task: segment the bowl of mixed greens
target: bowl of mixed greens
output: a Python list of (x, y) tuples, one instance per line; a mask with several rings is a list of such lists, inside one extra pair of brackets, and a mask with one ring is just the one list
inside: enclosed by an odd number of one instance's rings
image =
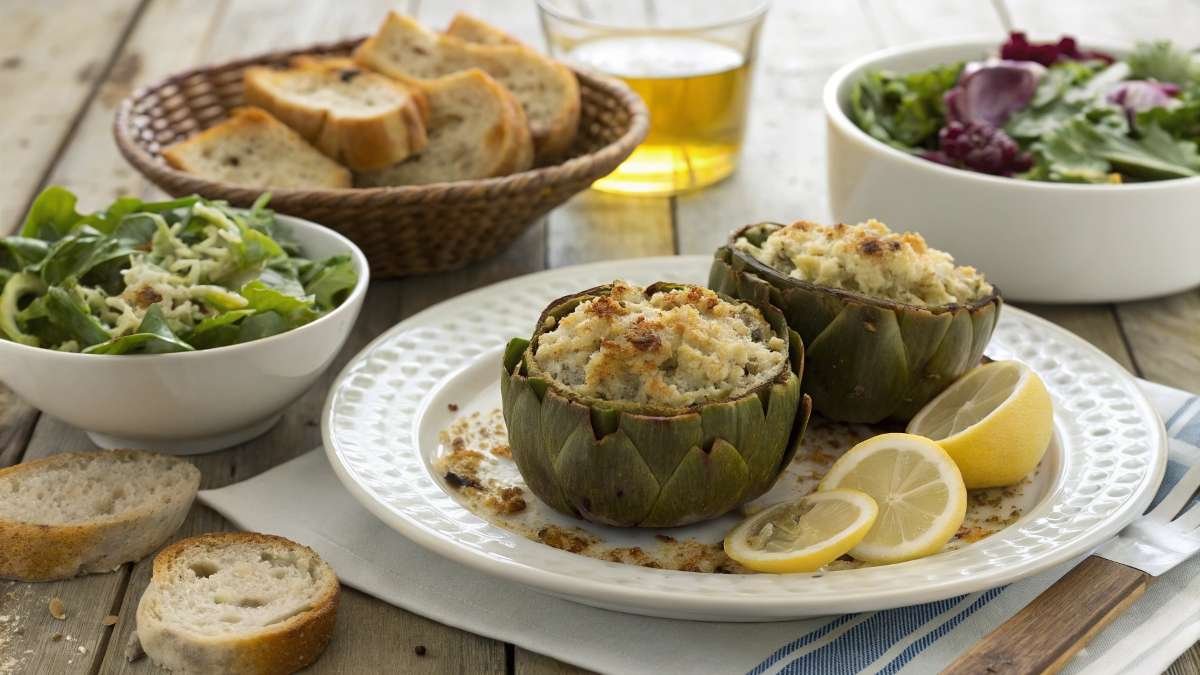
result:
[(1200, 207), (1200, 55), (1164, 41), (1117, 47), (1064, 37), (1042, 41), (1015, 32), (1006, 39), (990, 37), (943, 40), (873, 53), (838, 70), (825, 85), (830, 202), (835, 219), (852, 223), (874, 216), (923, 233), (933, 244), (984, 270), (1015, 299), (1054, 302), (1116, 301), (1159, 295), (1200, 285), (1200, 269), (1191, 261), (1200, 244), (1196, 215)]
[(364, 254), (346, 238), (316, 224), (270, 211), (266, 195), (248, 210), (191, 196), (157, 203), (126, 197), (95, 213), (78, 213), (74, 194), (53, 186), (37, 196), (19, 232), (0, 239), (0, 380), (32, 405), (82, 429), (102, 447), (138, 447), (178, 453), (205, 452), (237, 444), (267, 430), (288, 404), (305, 392), (330, 364), (349, 335), (365, 295), (369, 274)]

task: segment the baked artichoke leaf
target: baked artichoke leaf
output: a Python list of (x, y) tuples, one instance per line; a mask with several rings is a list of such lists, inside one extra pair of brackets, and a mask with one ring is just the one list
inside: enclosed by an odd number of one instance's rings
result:
[(979, 357), (972, 358), (974, 331), (969, 312), (958, 312), (950, 319), (946, 331), (940, 340), (936, 350), (920, 369), (912, 372), (910, 385), (891, 416), (899, 420), (908, 420), (929, 400), (947, 387), (977, 362)]
[(876, 423), (890, 416), (906, 391), (908, 380), (907, 360), (898, 323), (893, 312), (879, 307), (849, 303), (813, 342), (807, 343), (808, 371), (804, 387), (812, 397), (816, 410), (829, 418), (849, 422)]
[[(700, 448), (710, 448), (718, 438), (735, 444), (740, 437), (740, 416), (736, 401), (725, 401), (706, 404), (700, 408), (703, 431), (703, 435)], [(753, 397), (755, 405), (761, 409), (761, 405), (758, 401), (757, 397)]]
[(844, 303), (832, 294), (824, 293), (802, 286), (781, 275), (783, 288), (779, 291), (780, 297), (778, 303), (783, 311), (789, 326), (799, 334), (805, 345), (809, 347), (832, 322), (837, 318), (844, 308)]
[(531, 491), (550, 506), (561, 511), (570, 512), (569, 506), (563, 498), (551, 463), (547, 456), (547, 449), (542, 442), (541, 422), (543, 405), (524, 377), (518, 374), (511, 376), (506, 392), (502, 393), (504, 413), (509, 434), (510, 450), (521, 474)]
[(638, 449), (660, 485), (668, 480), (690, 449), (701, 446), (703, 442), (703, 427), (700, 414), (690, 413), (667, 417), (663, 417), (625, 413), (621, 416), (620, 427)]
[(540, 442), (547, 461), (551, 464), (557, 461), (558, 455), (572, 433), (581, 426), (591, 426), (589, 407), (568, 399), (552, 389), (542, 400), (540, 415)]
[(531, 341), (521, 338), (512, 338), (506, 345), (502, 360), (504, 370), (508, 373), (513, 373), (522, 361), (525, 353)]
[(642, 522), (658, 498), (660, 491), (659, 484), (638, 450), (623, 431), (618, 430), (597, 440), (589, 424), (578, 426), (566, 442), (554, 465), (554, 473), (558, 477), (563, 495), (575, 510), (589, 520), (614, 526), (636, 526)]
[(909, 372), (917, 377), (937, 351), (953, 321), (953, 314), (949, 312), (934, 313), (920, 310), (898, 312), (899, 327), (906, 353)]
[(971, 365), (977, 364), (982, 357), (999, 317), (1002, 303), (998, 298), (993, 302), (970, 313), (974, 334), (972, 348), (972, 356), (969, 360)]
[(792, 376), (784, 382), (772, 385), (766, 416), (761, 424), (764, 438), (762, 443), (751, 453), (743, 452), (750, 474), (749, 488), (746, 495), (747, 499), (755, 498), (764, 492), (774, 483), (783, 456), (790, 452), (789, 442), (792, 437), (798, 414), (803, 414), (798, 409), (802, 397), (799, 378)]
[(658, 527), (683, 525), (709, 519), (725, 513), (740, 504), (749, 482), (749, 471), (738, 449), (723, 439), (718, 439), (707, 452), (698, 447), (691, 448), (666, 483), (652, 509), (640, 525), (647, 527)]

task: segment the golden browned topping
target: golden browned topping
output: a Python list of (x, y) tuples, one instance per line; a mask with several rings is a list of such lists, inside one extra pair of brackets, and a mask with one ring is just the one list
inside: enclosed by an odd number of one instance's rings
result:
[(552, 547), (574, 553), (580, 553), (598, 542), (597, 538), (578, 528), (567, 529), (554, 525), (548, 525), (537, 531), (537, 539), (542, 543)]
[(559, 386), (580, 396), (682, 409), (705, 402), (736, 397), (774, 378), (787, 364), (787, 343), (775, 334), (760, 312), (750, 304), (726, 301), (710, 290), (694, 286), (659, 291), (647, 298), (643, 288), (620, 281), (613, 283), (611, 293), (586, 300), (538, 337), (533, 359)]
[(757, 247), (743, 236), (735, 242), (735, 246), (768, 265), (793, 277), (823, 286), (861, 293), (868, 296), (920, 306), (939, 306), (970, 303), (993, 293), (993, 287), (971, 266), (956, 266), (950, 254), (929, 247), (919, 234), (910, 232), (896, 233), (874, 219), (861, 224), (825, 226), (801, 220), (774, 232)]

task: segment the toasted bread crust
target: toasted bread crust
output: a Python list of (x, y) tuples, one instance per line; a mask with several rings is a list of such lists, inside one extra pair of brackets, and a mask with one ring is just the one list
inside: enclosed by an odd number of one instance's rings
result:
[(162, 150), (163, 159), (173, 168), (215, 180), (237, 181), (213, 175), (196, 157), (204, 154), (206, 150), (221, 148), (231, 139), (243, 135), (261, 137), (277, 134), (298, 152), (311, 154), (312, 159), (321, 162), (322, 179), (314, 183), (298, 184), (277, 184), (251, 185), (252, 187), (341, 188), (351, 187), (352, 179), (350, 171), (322, 154), (314, 148), (299, 134), (260, 108), (247, 106), (233, 109), (227, 119)]
[[(302, 56), (293, 59), (289, 68), (277, 69), (258, 66), (246, 69), (244, 76), (245, 97), (248, 103), (263, 108), (292, 128), (327, 156), (357, 171), (373, 170), (392, 165), (420, 151), (426, 144), (425, 119), (427, 107), (420, 99), (420, 94), (390, 78), (371, 72), (365, 72), (353, 60), (342, 58), (318, 58)], [(324, 81), (326, 88), (356, 86), (369, 87), (386, 92), (393, 102), (369, 113), (341, 108), (335, 102), (317, 101), (290, 88), (290, 84), (299, 79)]]
[(455, 14), (444, 32), (447, 35), (472, 43), (494, 45), (525, 45), (520, 40), (497, 27), (461, 10)]
[[(111, 572), (125, 562), (140, 560), (154, 551), (176, 531), (186, 516), (200, 482), (200, 472), (184, 460), (174, 460), (190, 469), (190, 495), (178, 503), (148, 503), (109, 519), (87, 524), (46, 525), (0, 519), (0, 577), (32, 582), (59, 580), (84, 574)], [(29, 474), (64, 465), (79, 459), (111, 452), (133, 457), (151, 454), (132, 450), (114, 450), (97, 452), (64, 453), (0, 469), (0, 478)]]
[[(523, 109), (513, 94), (479, 68), (471, 68), (420, 85), (431, 104), (430, 130), (433, 140), (421, 156), (382, 171), (359, 174), (359, 182), (365, 186), (420, 184), (501, 176), (530, 169), (533, 161), (533, 147)], [(488, 126), (476, 136), (444, 136), (442, 124), (445, 119), (462, 117), (469, 114), (490, 115), (482, 120)], [(470, 148), (471, 160), (457, 166), (456, 175), (448, 176), (441, 168), (447, 155), (462, 147)], [(486, 107), (480, 104), (480, 111), (464, 110), (454, 99), (465, 92), (492, 99)]]
[(233, 672), (254, 675), (287, 675), (309, 666), (319, 658), (332, 638), (340, 595), (340, 585), (334, 576), (334, 584), (314, 600), (311, 608), (274, 625), (258, 628), (248, 635), (219, 638), (192, 634), (182, 627), (165, 625), (148, 615), (148, 601), (157, 591), (157, 585), (166, 579), (173, 562), (194, 547), (204, 548), (233, 544), (270, 547), (280, 546), (307, 551), (312, 557), (328, 567), (315, 552), (307, 547), (282, 537), (248, 532), (220, 532), (201, 535), (178, 541), (165, 548), (155, 557), (151, 581), (138, 607), (137, 616), (138, 635), (144, 650), (156, 663), (187, 672)]
[[(526, 111), (538, 165), (559, 160), (570, 148), (577, 133), (581, 107), (579, 86), (573, 72), (565, 66), (521, 44), (480, 44), (464, 40), (451, 34), (432, 33), (410, 18), (393, 11), (387, 17), (377, 32), (365, 40), (354, 52), (354, 61), (407, 84), (428, 84), (431, 80), (468, 67), (478, 67), (502, 83), (510, 82), (521, 63), (529, 64), (536, 63), (543, 73), (542, 81), (543, 89), (558, 89), (561, 93), (561, 104), (549, 114), (530, 115), (531, 101), (521, 100)], [(408, 64), (398, 62), (388, 54), (390, 44), (405, 44), (409, 49), (417, 41), (420, 51), (438, 50), (446, 59), (433, 78), (414, 76)], [(514, 92), (520, 101), (521, 92)]]

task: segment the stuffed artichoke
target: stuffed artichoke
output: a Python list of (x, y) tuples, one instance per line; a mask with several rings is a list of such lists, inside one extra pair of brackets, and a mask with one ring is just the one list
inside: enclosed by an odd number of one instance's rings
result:
[(908, 420), (928, 401), (979, 362), (997, 320), (1002, 303), (999, 292), (971, 267), (956, 267), (949, 255), (928, 247), (919, 235), (894, 233), (878, 222), (827, 227), (801, 221), (789, 226), (773, 223), (752, 224), (734, 232), (728, 244), (716, 251), (708, 286), (721, 293), (750, 302), (773, 304), (782, 310), (791, 329), (798, 332), (807, 348), (808, 363), (804, 386), (819, 414), (836, 421), (870, 423)]
[(538, 497), (558, 511), (595, 522), (617, 526), (670, 527), (714, 518), (767, 491), (796, 453), (812, 404), (801, 392), (803, 344), (779, 311), (770, 305), (735, 301), (701, 287), (659, 283), (643, 289), (620, 281), (555, 300), (541, 315), (530, 340), (513, 339), (503, 356), (502, 401), (512, 455), (527, 485)]

